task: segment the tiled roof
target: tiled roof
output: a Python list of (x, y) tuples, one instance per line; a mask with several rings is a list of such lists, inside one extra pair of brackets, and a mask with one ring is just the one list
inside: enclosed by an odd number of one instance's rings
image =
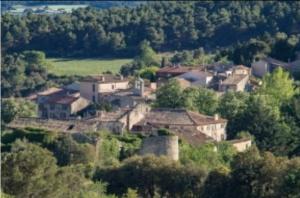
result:
[(58, 96), (54, 96), (48, 99), (47, 101), (48, 103), (59, 104), (71, 104), (77, 100), (78, 100), (79, 97), (70, 96), (66, 95), (62, 95)]
[(123, 76), (112, 75), (104, 74), (102, 75), (88, 76), (86, 77), (82, 80), (80, 81), (85, 82), (91, 82), (104, 83), (121, 82), (125, 82), (130, 81), (126, 78), (121, 77)]
[(227, 140), (228, 143), (235, 144), (245, 142), (251, 141), (251, 138), (241, 138), (243, 139), (239, 139)]
[(230, 76), (222, 82), (222, 84), (229, 85), (235, 85), (242, 81), (242, 80), (248, 76), (249, 75), (239, 74), (235, 74)]
[(170, 73), (168, 74), (182, 74), (189, 71), (193, 69), (193, 67), (188, 67), (182, 66), (184, 67), (178, 66), (167, 66), (169, 67), (164, 67), (158, 70), (157, 73), (160, 74), (164, 73), (166, 74)]
[(181, 126), (179, 125), (186, 126), (196, 126), (209, 124), (220, 123), (224, 123), (228, 121), (226, 120), (221, 118), (215, 119), (214, 117), (210, 116), (203, 115), (195, 112), (184, 110), (186, 109), (167, 109), (161, 108), (163, 109), (154, 109), (147, 113), (144, 119), (140, 121), (137, 125), (145, 125), (148, 123), (156, 125), (174, 125)]

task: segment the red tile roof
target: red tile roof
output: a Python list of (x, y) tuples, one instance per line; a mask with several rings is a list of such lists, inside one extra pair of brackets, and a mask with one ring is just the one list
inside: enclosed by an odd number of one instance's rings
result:
[(63, 95), (65, 96), (56, 96), (49, 98), (47, 102), (49, 103), (58, 104), (71, 104), (77, 100), (78, 98), (79, 97), (69, 96)]
[(196, 69), (193, 67), (189, 67), (173, 66), (167, 66), (169, 67), (164, 67), (158, 70), (157, 73), (158, 74), (177, 74), (179, 75), (187, 72), (193, 69)]

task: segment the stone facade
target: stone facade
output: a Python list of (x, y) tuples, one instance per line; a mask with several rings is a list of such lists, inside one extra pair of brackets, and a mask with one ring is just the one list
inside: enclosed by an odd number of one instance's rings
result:
[[(192, 139), (193, 136), (199, 138), (199, 142), (203, 142), (202, 140), (211, 139), (215, 141), (221, 141), (226, 139), (226, 128), (227, 120), (223, 119), (218, 116), (208, 116), (199, 114), (199, 113), (188, 111), (184, 109), (165, 109), (153, 109), (145, 115), (145, 117), (140, 121), (133, 125), (132, 131), (136, 133), (153, 134), (157, 129), (162, 128), (166, 128), (176, 132), (181, 135), (180, 136), (184, 138)], [(187, 136), (186, 133), (191, 133)], [(199, 137), (203, 135), (205, 137)]]
[(238, 152), (242, 152), (246, 150), (251, 147), (252, 143), (252, 142), (250, 138), (247, 138), (243, 139), (239, 139), (227, 141), (234, 147), (235, 147)]
[(245, 90), (249, 80), (249, 75), (241, 74), (231, 74), (226, 80), (222, 81), (220, 81), (219, 87), (219, 91), (224, 92), (231, 90), (232, 91), (241, 91), (241, 92)]
[(101, 99), (102, 94), (115, 92), (119, 90), (128, 89), (129, 87), (129, 80), (122, 77), (122, 76), (102, 75), (100, 76), (93, 76), (87, 77), (80, 82), (80, 95), (85, 98), (93, 102), (99, 102)]
[(178, 136), (155, 136), (153, 137), (149, 137), (144, 139), (140, 150), (140, 154), (142, 155), (153, 154), (157, 156), (165, 156), (173, 160), (176, 160), (176, 162), (179, 158), (179, 153)]
[(38, 105), (38, 116), (39, 118), (50, 119), (69, 119), (73, 118), (76, 113), (82, 110), (87, 107), (90, 103), (89, 101), (79, 96), (79, 92), (78, 91), (56, 88), (51, 88), (47, 90), (39, 93), (38, 93), (36, 97), (36, 101)]

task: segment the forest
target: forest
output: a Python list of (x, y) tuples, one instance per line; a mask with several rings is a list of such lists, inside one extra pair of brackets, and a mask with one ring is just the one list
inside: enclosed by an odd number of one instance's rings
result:
[[(254, 55), (261, 53), (270, 54), (285, 61), (295, 59), (295, 50), (299, 49), (299, 38), (300, 2), (288, 2), (256, 1), (236, 2), (149, 2), (132, 8), (121, 7), (99, 10), (95, 8), (78, 9), (70, 14), (65, 14), (52, 16), (46, 15), (35, 15), (29, 12), (24, 16), (15, 16), (8, 14), (2, 15), (2, 52), (18, 52), (26, 50), (41, 50), (49, 56), (72, 56), (91, 57), (95, 56), (126, 57), (134, 57), (137, 51), (138, 44), (145, 40), (149, 41), (151, 46), (157, 51), (171, 51), (203, 47), (207, 51), (213, 51), (220, 50), (229, 55), (236, 56), (232, 58), (237, 62), (245, 61), (249, 63)], [(246, 54), (239, 57), (240, 50)], [(276, 40), (275, 37), (279, 32), (282, 36), (278, 35)]]

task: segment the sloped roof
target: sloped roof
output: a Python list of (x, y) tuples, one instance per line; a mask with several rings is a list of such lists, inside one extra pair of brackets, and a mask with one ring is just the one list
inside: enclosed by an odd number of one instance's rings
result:
[(242, 81), (242, 80), (248, 76), (249, 75), (239, 74), (235, 74), (230, 76), (222, 82), (222, 84), (227, 85), (235, 85)]
[(71, 96), (65, 95), (62, 95), (58, 96), (54, 96), (50, 98), (49, 98), (47, 102), (51, 104), (51, 103), (54, 104), (67, 104), (65, 105), (71, 104), (80, 98), (78, 97)]
[(158, 70), (157, 73), (158, 74), (163, 74), (161, 73), (169, 74), (167, 73), (172, 74), (182, 74), (187, 72), (193, 69), (193, 67), (177, 66), (166, 66), (168, 67), (164, 67)]
[(213, 117), (204, 115), (194, 112), (183, 109), (173, 109), (162, 108), (158, 109), (153, 109), (149, 112), (146, 114), (145, 118), (140, 121), (137, 125), (144, 125), (148, 123), (158, 125), (178, 125), (195, 126), (211, 124), (219, 123), (223, 123), (227, 122), (227, 120), (220, 118), (216, 119)]
[(130, 81), (126, 78), (123, 78), (122, 76), (107, 74), (101, 74), (103, 75), (88, 76), (81, 80), (83, 82), (89, 82), (106, 83), (121, 82), (125, 82)]

